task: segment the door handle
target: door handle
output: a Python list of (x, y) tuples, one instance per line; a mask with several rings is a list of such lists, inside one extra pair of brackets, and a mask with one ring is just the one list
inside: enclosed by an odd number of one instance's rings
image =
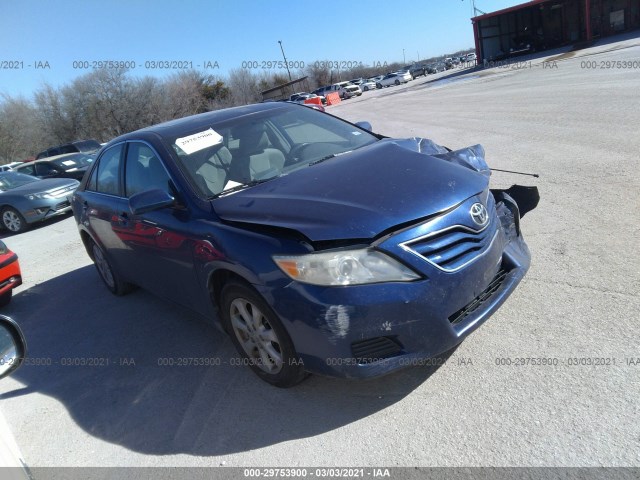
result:
[(117, 217), (117, 219), (118, 223), (122, 224), (126, 224), (129, 222), (129, 218), (127, 212), (121, 212)]

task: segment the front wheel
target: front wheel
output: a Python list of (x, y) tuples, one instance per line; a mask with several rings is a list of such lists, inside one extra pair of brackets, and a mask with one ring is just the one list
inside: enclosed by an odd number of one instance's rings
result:
[(2, 212), (2, 224), (5, 228), (13, 233), (18, 233), (22, 232), (27, 229), (28, 224), (23, 217), (18, 211), (11, 207), (6, 207)]
[(396, 86), (400, 85), (400, 81), (399, 80), (395, 80), (395, 84)]
[(224, 287), (221, 296), (221, 313), (225, 328), (229, 333), (236, 348), (248, 366), (263, 380), (275, 386), (283, 388), (291, 387), (301, 382), (306, 376), (302, 362), (296, 352), (292, 341), (286, 330), (275, 313), (256, 291), (242, 283), (236, 282), (231, 282)]

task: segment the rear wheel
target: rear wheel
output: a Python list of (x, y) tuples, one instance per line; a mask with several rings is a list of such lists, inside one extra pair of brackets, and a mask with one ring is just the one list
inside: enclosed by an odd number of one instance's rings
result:
[(14, 233), (18, 233), (22, 232), (27, 229), (28, 224), (23, 217), (18, 211), (11, 207), (7, 207), (2, 210), (2, 223), (3, 227), (10, 231)]
[(133, 285), (123, 281), (118, 273), (113, 268), (108, 258), (101, 248), (94, 242), (92, 245), (92, 256), (97, 270), (103, 282), (110, 292), (118, 296), (125, 295), (134, 289)]
[(222, 291), (221, 298), (221, 306), (222, 318), (225, 328), (229, 332), (235, 346), (246, 362), (261, 379), (277, 387), (285, 388), (293, 386), (301, 382), (306, 376), (302, 362), (296, 352), (292, 341), (286, 330), (275, 313), (258, 293), (243, 283), (233, 281), (226, 285)]
[(395, 85), (397, 86), (400, 85), (400, 81), (396, 79), (395, 81)]

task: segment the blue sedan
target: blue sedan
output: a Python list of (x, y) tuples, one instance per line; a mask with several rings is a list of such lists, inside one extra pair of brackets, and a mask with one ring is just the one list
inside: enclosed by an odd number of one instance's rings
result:
[(105, 146), (73, 196), (72, 206), (82, 240), (107, 289), (119, 296), (138, 286), (203, 314), (229, 334), (244, 361), (264, 380), (281, 388), (297, 384), (310, 372), (347, 377), (369, 377), (385, 374), (451, 349), (488, 319), (512, 293), (529, 268), (530, 256), (520, 230), (520, 216), (537, 203), (530, 189), (489, 190), (490, 172), (480, 145), (454, 151), (422, 138), (393, 139), (372, 133), (370, 124), (354, 124), (299, 105), (277, 102), (221, 110), (172, 121), (121, 136)]
[(68, 214), (71, 210), (70, 199), (73, 192), (79, 184), (78, 180), (67, 178), (41, 180), (33, 176), (12, 171), (0, 172), (0, 211), (1, 227), (13, 233), (19, 233), (25, 231), (31, 225), (59, 215)]

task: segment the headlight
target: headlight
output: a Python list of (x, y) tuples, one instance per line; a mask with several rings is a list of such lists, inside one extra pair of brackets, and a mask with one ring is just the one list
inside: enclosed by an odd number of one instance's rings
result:
[(371, 249), (358, 249), (313, 253), (296, 256), (273, 256), (274, 260), (281, 270), (291, 278), (299, 282), (325, 286), (338, 285), (353, 285), (386, 282), (408, 282), (422, 277), (394, 259), (378, 251)]
[(45, 192), (41, 193), (38, 193), (26, 195), (26, 198), (30, 200), (41, 199), (48, 199), (53, 198), (51, 195)]

